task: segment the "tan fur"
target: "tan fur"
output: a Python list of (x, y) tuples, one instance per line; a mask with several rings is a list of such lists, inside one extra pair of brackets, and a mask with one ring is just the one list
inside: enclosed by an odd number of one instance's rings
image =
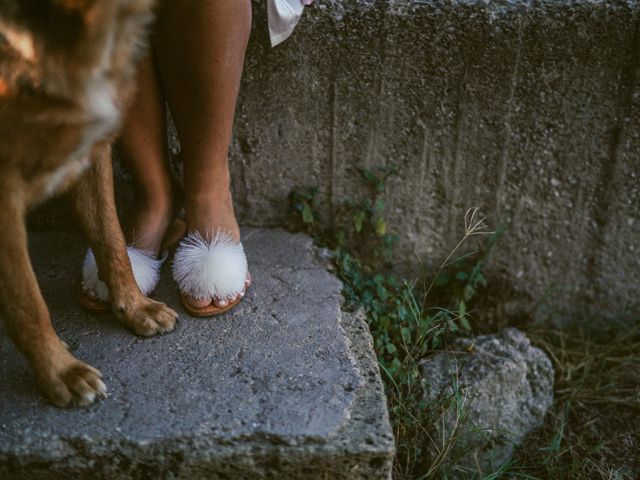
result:
[(41, 387), (55, 405), (86, 405), (105, 392), (99, 371), (78, 360), (69, 353), (52, 328), (48, 310), (40, 293), (28, 254), (24, 216), (31, 207), (66, 189), (74, 196), (77, 213), (93, 250), (104, 281), (109, 287), (114, 311), (121, 321), (136, 334), (145, 336), (172, 330), (177, 316), (170, 308), (142, 296), (134, 280), (115, 211), (110, 146), (121, 125), (122, 113), (134, 93), (136, 61), (143, 51), (144, 32), (151, 18), (151, 0), (0, 0), (0, 68), (0, 221), (4, 234), (0, 239), (0, 312), (14, 341), (30, 362)]

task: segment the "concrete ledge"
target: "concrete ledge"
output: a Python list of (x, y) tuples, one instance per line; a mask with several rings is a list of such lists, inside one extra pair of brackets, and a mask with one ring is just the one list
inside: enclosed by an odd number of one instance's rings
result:
[(418, 252), (426, 264), (439, 263), (462, 236), (464, 210), (478, 205), (494, 228), (503, 223), (508, 229), (489, 266), (490, 285), (495, 289), (496, 314), (519, 318), (535, 313), (587, 318), (597, 304), (599, 314), (640, 314), (640, 99), (640, 6), (636, 1), (409, 0), (323, 0), (308, 11), (291, 39), (275, 49), (268, 48), (262, 10), (258, 2), (238, 112), (232, 156), (234, 191), (239, 216), (248, 224), (282, 224), (287, 219), (287, 195), (294, 186), (320, 186), (320, 204), (327, 219), (343, 203), (362, 193), (359, 168), (395, 164), (401, 173), (389, 182), (387, 203), (390, 228), (400, 234), (400, 250), (411, 263)]
[[(108, 315), (92, 316), (80, 310), (73, 297), (85, 245), (76, 235), (54, 232), (33, 235), (32, 250), (33, 260), (58, 333), (71, 346), (77, 356), (102, 370), (111, 393), (107, 400), (83, 410), (61, 410), (47, 404), (35, 388), (32, 374), (3, 331), (0, 337), (0, 478), (9, 478), (273, 478), (389, 478), (393, 453), (393, 441), (379, 374), (366, 323), (341, 311), (340, 283), (316, 263), (310, 239), (278, 230), (244, 229), (243, 236), (254, 280), (247, 298), (233, 312), (214, 319), (194, 319), (182, 313), (178, 330), (165, 336), (142, 340), (130, 335)], [(166, 268), (156, 296), (182, 312), (170, 273)]]

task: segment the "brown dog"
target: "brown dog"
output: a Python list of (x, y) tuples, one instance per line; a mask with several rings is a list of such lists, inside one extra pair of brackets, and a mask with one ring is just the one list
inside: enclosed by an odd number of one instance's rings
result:
[(30, 362), (41, 388), (57, 406), (86, 405), (107, 393), (98, 370), (74, 358), (54, 331), (29, 260), (24, 216), (30, 207), (65, 189), (70, 190), (81, 222), (95, 255), (103, 280), (109, 288), (114, 312), (122, 322), (136, 334), (146, 336), (172, 330), (177, 316), (170, 308), (142, 296), (133, 277), (123, 236), (115, 213), (110, 145), (121, 124), (122, 114), (135, 89), (135, 62), (143, 52), (145, 30), (151, 18), (151, 0), (0, 0), (0, 222), (4, 232), (0, 239), (0, 312), (14, 341)]

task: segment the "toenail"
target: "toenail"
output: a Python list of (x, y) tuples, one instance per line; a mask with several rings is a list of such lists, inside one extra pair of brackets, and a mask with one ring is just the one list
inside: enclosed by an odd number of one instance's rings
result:
[(98, 380), (98, 392), (105, 395), (107, 394), (107, 388), (105, 384), (105, 383), (100, 380)]
[(227, 300), (220, 300), (217, 302), (218, 306), (223, 307), (227, 305)]

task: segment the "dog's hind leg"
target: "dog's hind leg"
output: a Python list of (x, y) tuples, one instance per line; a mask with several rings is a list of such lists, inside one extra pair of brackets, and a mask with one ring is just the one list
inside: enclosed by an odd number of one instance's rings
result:
[(55, 332), (51, 324), (49, 312), (39, 289), (27, 250), (27, 235), (24, 220), (24, 203), (21, 199), (22, 190), (16, 187), (21, 180), (5, 178), (0, 181), (0, 222), (7, 233), (0, 237), (0, 311), (8, 329), (9, 334), (17, 346), (25, 355), (34, 370), (38, 383), (54, 404), (61, 407), (76, 405), (82, 406), (90, 404), (98, 397), (106, 395), (106, 387), (102, 381), (100, 372), (75, 358), (66, 348)]
[(94, 253), (102, 281), (108, 286), (113, 309), (120, 321), (137, 335), (149, 336), (170, 331), (174, 328), (177, 315), (173, 310), (163, 304), (144, 297), (134, 279), (124, 239), (116, 213), (113, 188), (113, 177), (111, 159), (111, 149), (108, 143), (102, 143), (93, 147), (90, 170), (82, 177), (75, 188), (75, 205), (78, 216)]

